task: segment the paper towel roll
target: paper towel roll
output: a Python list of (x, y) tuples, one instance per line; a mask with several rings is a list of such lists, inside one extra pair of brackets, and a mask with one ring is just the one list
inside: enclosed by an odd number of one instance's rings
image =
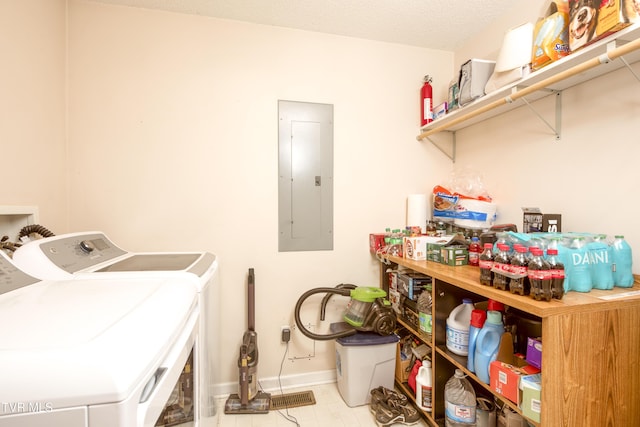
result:
[(426, 233), (427, 209), (427, 198), (426, 194), (413, 194), (408, 196), (407, 200), (406, 223), (407, 226), (420, 226), (422, 233)]

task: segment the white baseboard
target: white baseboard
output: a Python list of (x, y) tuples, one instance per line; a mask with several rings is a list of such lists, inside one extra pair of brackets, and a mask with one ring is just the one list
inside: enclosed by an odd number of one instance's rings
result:
[[(278, 377), (263, 378), (259, 379), (259, 388), (264, 391), (268, 392), (272, 392), (289, 389), (318, 385), (320, 384), (335, 383), (337, 379), (336, 374), (336, 369), (331, 370), (312, 372), (300, 374), (281, 376), (278, 381)], [(214, 385), (214, 394), (219, 397), (227, 396), (232, 393), (238, 393), (238, 382), (222, 383)]]

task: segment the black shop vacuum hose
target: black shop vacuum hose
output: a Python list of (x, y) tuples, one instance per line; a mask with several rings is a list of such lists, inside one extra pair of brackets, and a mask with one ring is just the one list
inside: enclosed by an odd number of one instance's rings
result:
[(356, 288), (356, 285), (346, 284), (340, 284), (334, 288), (324, 287), (311, 289), (301, 295), (296, 304), (294, 313), (295, 315), (295, 321), (299, 329), (304, 335), (313, 340), (324, 341), (331, 340), (352, 335), (358, 332), (356, 329), (350, 329), (335, 333), (326, 335), (321, 335), (313, 333), (305, 328), (300, 318), (300, 310), (305, 300), (312, 295), (322, 293), (328, 294), (323, 299), (321, 305), (321, 313), (320, 320), (324, 320), (326, 305), (332, 295), (337, 294), (344, 296), (350, 296), (351, 290)]

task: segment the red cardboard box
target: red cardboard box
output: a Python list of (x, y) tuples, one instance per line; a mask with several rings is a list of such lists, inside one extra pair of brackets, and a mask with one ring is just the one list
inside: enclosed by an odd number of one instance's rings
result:
[(529, 375), (539, 373), (540, 370), (529, 365), (521, 367), (517, 367), (510, 364), (498, 361), (493, 361), (490, 366), (490, 383), (491, 389), (517, 404), (520, 404), (520, 378), (525, 375)]
[(370, 252), (374, 254), (376, 254), (378, 250), (379, 250), (383, 248), (385, 244), (384, 240), (385, 236), (385, 234), (381, 233), (371, 233), (369, 237), (370, 248)]

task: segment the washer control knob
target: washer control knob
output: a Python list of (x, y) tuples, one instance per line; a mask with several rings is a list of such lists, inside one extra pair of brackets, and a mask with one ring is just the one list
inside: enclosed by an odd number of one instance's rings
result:
[(88, 254), (89, 254), (95, 250), (95, 246), (94, 245), (91, 241), (85, 240), (84, 240), (80, 242), (79, 246), (82, 251)]

